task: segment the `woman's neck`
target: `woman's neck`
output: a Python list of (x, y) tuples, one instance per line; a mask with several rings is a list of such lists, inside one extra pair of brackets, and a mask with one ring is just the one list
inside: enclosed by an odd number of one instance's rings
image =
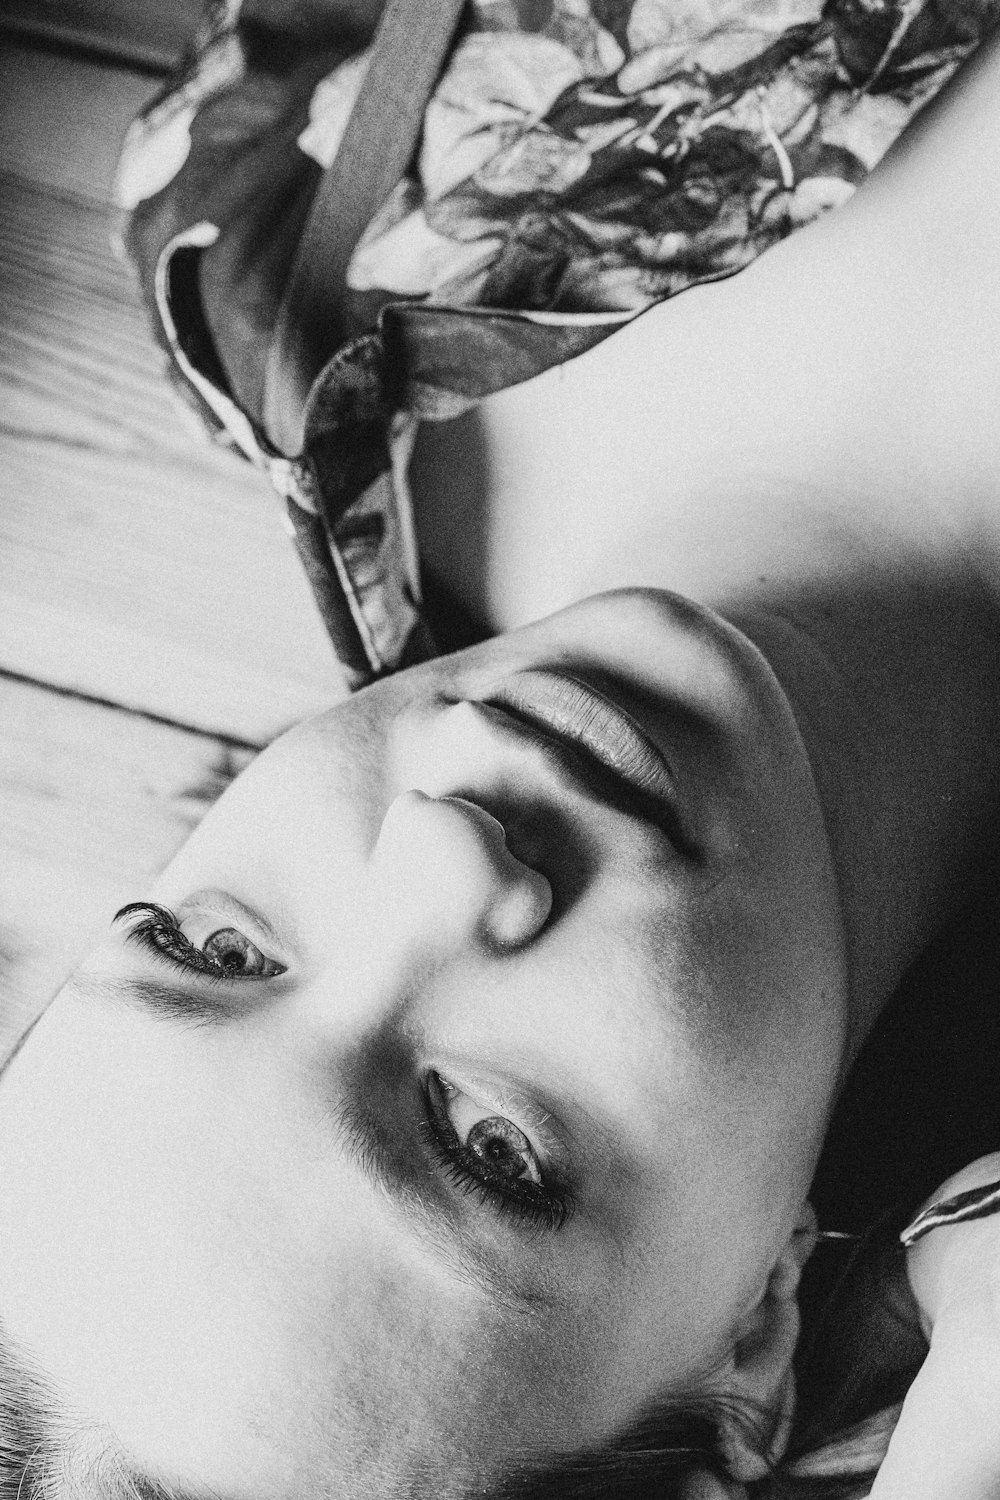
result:
[(723, 607), (721, 612), (748, 635), (766, 656), (790, 700), (812, 764), (839, 878), (852, 977), (845, 1062), (849, 1066), (905, 969), (986, 874), (994, 842), (1000, 780), (1000, 698), (995, 677), (1000, 654), (1000, 616), (997, 605), (968, 567), (917, 554), (878, 570), (866, 559), (865, 573)]

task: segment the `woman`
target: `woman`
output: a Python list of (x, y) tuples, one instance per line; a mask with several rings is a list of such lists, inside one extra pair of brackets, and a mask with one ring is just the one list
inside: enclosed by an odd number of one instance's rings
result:
[[(788, 1439), (798, 1274), (815, 1238), (808, 1186), (837, 1087), (900, 973), (983, 867), (996, 800), (996, 528), (981, 497), (999, 475), (990, 426), (998, 378), (987, 327), (997, 305), (988, 266), (997, 232), (983, 188), (997, 160), (996, 55), (968, 74), (925, 131), (842, 214), (779, 247), (734, 281), (652, 312), (572, 364), (499, 396), (481, 414), (490, 556), (469, 556), (470, 529), (436, 527), (432, 475), (470, 425), (428, 435), (415, 474), (424, 550), (468, 596), (477, 580), (488, 624), (505, 628), (569, 602), (566, 610), (388, 679), (272, 745), (220, 801), (144, 903), (121, 912), (111, 936), (52, 1004), (0, 1084), (0, 1312), (4, 1325), (12, 1475), (44, 1492), (257, 1495), (491, 1494), (575, 1451), (647, 1443), (650, 1425), (679, 1439), (678, 1472), (706, 1463), (743, 1483), (761, 1479)], [(447, 503), (467, 506), (468, 447)], [(910, 234), (948, 194), (949, 210), (920, 240)], [(879, 246), (895, 275), (880, 283), (870, 273)]]

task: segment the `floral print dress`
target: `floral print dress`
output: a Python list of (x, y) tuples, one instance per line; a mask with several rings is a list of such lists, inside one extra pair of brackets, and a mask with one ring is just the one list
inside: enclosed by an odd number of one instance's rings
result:
[(268, 471), (281, 492), (314, 592), (352, 688), (434, 650), (420, 612), (420, 585), (405, 483), (406, 457), (416, 421), (448, 418), (473, 402), (582, 352), (658, 301), (738, 271), (776, 242), (847, 199), (920, 109), (932, 99), (1000, 17), (1000, 0), (626, 0), (470, 0), (429, 104), (412, 166), (369, 225), (350, 259), (342, 297), (347, 338), (330, 356), (309, 394), (302, 452), (280, 452), (263, 421), (266, 363), (284, 287), (319, 175), (334, 159), (371, 53), (351, 50), (334, 3), (311, 0), (212, 0), (193, 56), (130, 130), (121, 159), (117, 189), (128, 216), (125, 237), (175, 374), (213, 431)]

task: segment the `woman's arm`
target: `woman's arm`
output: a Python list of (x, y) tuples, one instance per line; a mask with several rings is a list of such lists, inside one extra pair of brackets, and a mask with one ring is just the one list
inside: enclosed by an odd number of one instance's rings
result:
[[(872, 1500), (995, 1500), (1000, 1491), (1000, 1215), (936, 1229), (908, 1251), (908, 1274), (930, 1338), (930, 1352), (906, 1398), (899, 1423), (872, 1493)], [(1000, 1179), (1000, 1152), (981, 1159), (945, 1183), (935, 1198), (948, 1196)]]

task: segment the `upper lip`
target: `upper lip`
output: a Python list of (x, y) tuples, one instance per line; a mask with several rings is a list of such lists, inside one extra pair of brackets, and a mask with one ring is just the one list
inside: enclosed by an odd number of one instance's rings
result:
[(601, 800), (634, 817), (640, 817), (657, 825), (681, 852), (694, 852), (679, 813), (676, 779), (662, 752), (624, 709), (577, 676), (549, 669), (532, 669), (512, 673), (475, 701), (502, 711), (521, 736), (564, 751), (563, 766)]

